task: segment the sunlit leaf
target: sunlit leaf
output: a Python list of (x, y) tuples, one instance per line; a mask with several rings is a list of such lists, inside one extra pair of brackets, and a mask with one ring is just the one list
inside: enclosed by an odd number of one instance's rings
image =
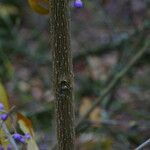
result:
[(31, 120), (30, 120), (26, 117), (20, 113), (17, 114), (17, 119), (19, 126), (23, 133), (29, 133), (31, 135), (31, 139), (27, 141), (27, 150), (38, 150), (38, 147), (35, 141), (34, 133)]
[(39, 0), (28, 0), (29, 6), (30, 4), (31, 9), (40, 14), (43, 14), (44, 15), (49, 13), (49, 9), (46, 7), (45, 6), (45, 5), (48, 6), (47, 2), (48, 4), (48, 0), (43, 0), (45, 1)]
[(0, 17), (4, 17), (12, 15), (14, 15), (18, 14), (18, 10), (17, 7), (13, 6), (14, 5), (4, 4), (0, 4)]
[[(9, 111), (7, 110), (9, 110), (9, 105), (8, 96), (6, 91), (4, 87), (0, 81), (0, 101), (4, 106), (5, 110)], [(6, 136), (4, 132), (3, 132), (1, 128), (0, 129), (0, 142), (2, 146), (3, 144), (3, 147), (7, 147), (8, 143), (6, 140)], [(11, 126), (10, 119), (6, 119), (8, 120), (4, 122), (8, 125), (6, 126), (10, 127)]]
[(5, 108), (5, 110), (7, 110), (8, 111), (10, 107), (9, 105), (8, 96), (6, 91), (4, 87), (0, 81), (0, 102), (3, 103), (3, 104)]

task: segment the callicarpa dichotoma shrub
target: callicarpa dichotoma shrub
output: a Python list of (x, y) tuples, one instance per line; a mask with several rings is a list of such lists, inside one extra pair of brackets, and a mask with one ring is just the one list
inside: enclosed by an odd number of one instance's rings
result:
[[(10, 112), (7, 112), (2, 103), (0, 103), (0, 130), (0, 142), (2, 142), (4, 141), (1, 141), (2, 140), (4, 140), (4, 138), (2, 137), (1, 136), (4, 136), (5, 138), (6, 136), (4, 143), (6, 140), (8, 144), (9, 143), (7, 147), (7, 150), (18, 150), (18, 148), (17, 144), (24, 143), (22, 144), (26, 144), (28, 140), (32, 139), (31, 138), (31, 135), (29, 133), (25, 133), (24, 135), (21, 134), (16, 132), (16, 131), (13, 132), (9, 131), (9, 128), (11, 127), (8, 127), (6, 122), (7, 120), (10, 116)], [(4, 146), (0, 143), (0, 150), (4, 150)]]

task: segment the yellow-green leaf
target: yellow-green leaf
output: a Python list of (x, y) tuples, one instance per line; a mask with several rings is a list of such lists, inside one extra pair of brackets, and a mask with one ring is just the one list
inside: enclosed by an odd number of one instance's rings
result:
[(41, 6), (41, 2), (43, 5), (43, 3), (47, 5), (45, 6), (48, 6), (48, 0), (28, 0), (28, 2), (32, 10), (40, 14), (44, 15), (49, 13), (49, 9), (45, 7), (42, 5)]
[(31, 135), (31, 139), (27, 141), (27, 150), (38, 150), (38, 147), (35, 141), (34, 133), (31, 120), (30, 120), (26, 117), (20, 113), (17, 114), (17, 119), (20, 129), (25, 133), (29, 133)]
[[(4, 87), (0, 81), (0, 102), (3, 104), (6, 111), (9, 111), (10, 106), (9, 105), (8, 96), (6, 91)], [(2, 147), (7, 147), (8, 143), (5, 138), (6, 136), (4, 132), (3, 132), (1, 128), (0, 129), (0, 144), (4, 146)], [(6, 124), (9, 128), (11, 126), (10, 119), (7, 119), (7, 121), (5, 121)]]
[(6, 111), (7, 110), (8, 111), (10, 107), (9, 105), (7, 92), (6, 91), (4, 87), (0, 81), (0, 101), (4, 106)]

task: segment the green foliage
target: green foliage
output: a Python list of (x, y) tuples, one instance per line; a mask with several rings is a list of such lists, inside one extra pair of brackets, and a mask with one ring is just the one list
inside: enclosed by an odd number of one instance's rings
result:
[(15, 34), (13, 33), (15, 29), (14, 26), (16, 23), (18, 16), (18, 11), (17, 7), (11, 5), (5, 4), (0, 4), (0, 64), (3, 64), (0, 67), (0, 77), (3, 79), (4, 76), (6, 81), (6, 79), (10, 79), (13, 75), (13, 67), (10, 60), (10, 57), (14, 52), (16, 48), (15, 43), (14, 45), (15, 39)]

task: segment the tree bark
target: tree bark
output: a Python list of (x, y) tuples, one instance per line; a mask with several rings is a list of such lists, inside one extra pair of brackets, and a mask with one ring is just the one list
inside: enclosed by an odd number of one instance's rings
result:
[(57, 140), (58, 144), (58, 150), (74, 150), (74, 136), (75, 138), (74, 129), (74, 120), (73, 99), (73, 83), (72, 62), (71, 50), (70, 41), (70, 30), (69, 1), (67, 0), (51, 0), (50, 9), (50, 24), (51, 30), (50, 34), (51, 40), (52, 55), (53, 71), (53, 88), (55, 96), (56, 121)]

